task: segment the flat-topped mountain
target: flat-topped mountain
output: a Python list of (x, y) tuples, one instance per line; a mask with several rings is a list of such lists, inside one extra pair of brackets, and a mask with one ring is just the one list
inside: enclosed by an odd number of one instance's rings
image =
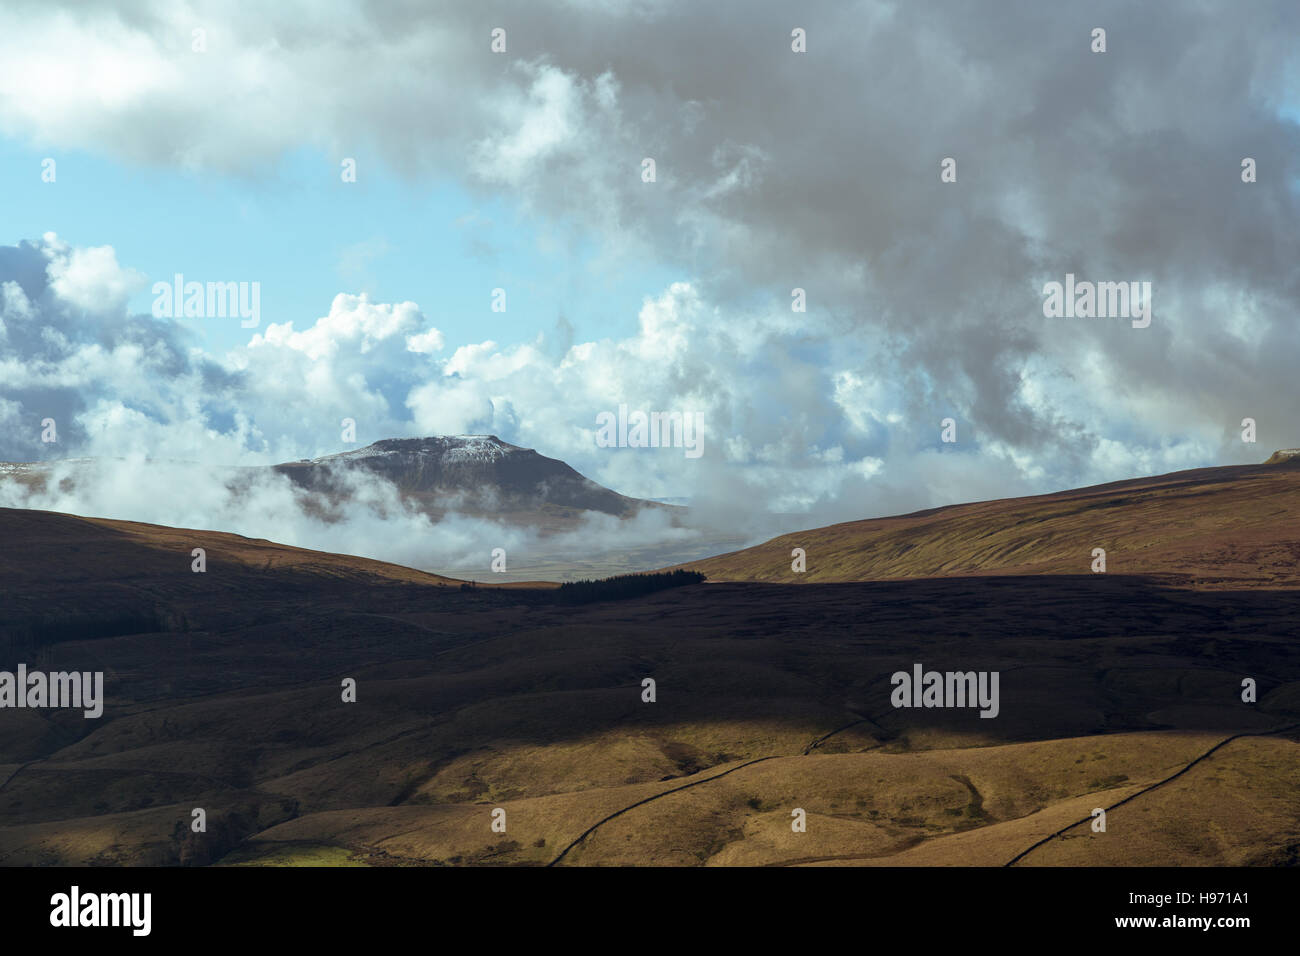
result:
[[(391, 483), (409, 502), (437, 519), (450, 512), (502, 519), (510, 523), (560, 529), (574, 525), (586, 510), (623, 518), (634, 516), (645, 507), (678, 514), (682, 509), (674, 505), (624, 496), (589, 479), (564, 462), (509, 443), (492, 434), (385, 439), (359, 449), (265, 467), (236, 467), (211, 469), (236, 493), (267, 471), (284, 476), (301, 488), (321, 494), (322, 516), (329, 520), (347, 506), (358, 477), (376, 477)], [(69, 491), (112, 464), (108, 459), (76, 458), (45, 462), (0, 463), (0, 480), (15, 480), (37, 491), (45, 489), (58, 468), (61, 490)], [(159, 465), (191, 464), (156, 460)]]
[(490, 510), (510, 513), (533, 512), (556, 515), (566, 512), (594, 511), (621, 517), (632, 516), (643, 507), (664, 508), (658, 503), (623, 496), (584, 477), (564, 462), (509, 443), (492, 434), (381, 440), (361, 449), (273, 466), (301, 487), (337, 494), (345, 484), (339, 480), (348, 472), (367, 471), (392, 483), (402, 494), (434, 512), (454, 506), (461, 510)]
[[(486, 434), (387, 439), (338, 453), (272, 465), (237, 466), (168, 459), (74, 458), (24, 463), (0, 463), (0, 505), (256, 534), (268, 529), (245, 520), (248, 514), (272, 513), (291, 523), (305, 517), (315, 546), (411, 563), (430, 570), (450, 570), (465, 578), (487, 573), (487, 563), (465, 558), (463, 524), (413, 556), (410, 518), (456, 527), (462, 518), (519, 531), (527, 546), (514, 549), (510, 571), (493, 574), (493, 580), (561, 580), (645, 570), (742, 546), (755, 539), (733, 529), (707, 526), (681, 505), (624, 496), (586, 477), (566, 463)], [(377, 532), (362, 540), (348, 529), (373, 520), (397, 522), (392, 538)], [(641, 516), (646, 518), (631, 535), (621, 535), (614, 529)], [(137, 489), (128, 506), (116, 506), (122, 488)], [(167, 487), (156, 502), (139, 488)], [(303, 544), (304, 538), (282, 530), (290, 539)]]

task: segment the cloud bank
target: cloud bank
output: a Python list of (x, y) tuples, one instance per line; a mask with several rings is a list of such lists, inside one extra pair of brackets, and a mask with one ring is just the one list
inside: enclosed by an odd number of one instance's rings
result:
[[(70, 250), (54, 236), (0, 250), (0, 458), (49, 457), (38, 439), (42, 417), (60, 421), (63, 454), (144, 455), (246, 465), (339, 451), (339, 420), (355, 418), (361, 440), (435, 433), (491, 433), (562, 459), (625, 495), (690, 497), (721, 522), (763, 510), (804, 513), (815, 523), (1065, 487), (1207, 464), (1261, 460), (1275, 447), (1298, 445), (1292, 382), (1300, 346), (1296, 181), (1299, 154), (1295, 4), (1098, 3), (1064, 9), (1039, 3), (606, 4), (340, 4), (328, 18), (296, 4), (81, 6), (75, 20), (54, 4), (8, 4), (0, 16), (0, 133), (213, 176), (254, 176), (280, 156), (309, 146), (331, 161), (366, 153), (412, 179), (446, 175), (485, 195), (506, 196), (539, 220), (579, 224), (612, 262), (649, 258), (680, 273), (680, 282), (647, 291), (635, 335), (571, 343), (560, 328), (526, 341), (447, 342), (432, 303), (379, 303), (341, 293), (322, 317), (280, 316), (227, 356), (197, 352), (182, 323), (127, 315), (121, 303), (140, 278), (107, 247)], [(620, 405), (701, 413), (707, 453), (695, 462), (665, 450), (597, 449), (594, 418)], [(1154, 319), (1147, 330), (1114, 320), (1044, 318), (1041, 288), (1069, 273), (1095, 281), (1151, 281)], [(1259, 446), (1239, 441), (1243, 417), (1260, 422)], [(507, 30), (507, 53), (489, 52), (492, 28)], [(791, 52), (792, 28), (807, 30), (807, 53)], [(956, 421), (958, 443), (940, 442), (941, 420)], [(1093, 28), (1107, 29), (1107, 52), (1090, 50)], [(957, 182), (941, 182), (941, 160), (956, 159)], [(1257, 161), (1258, 181), (1242, 182), (1242, 158)], [(808, 311), (791, 312), (792, 289), (804, 289)], [(656, 181), (642, 181), (644, 157), (656, 159)], [(193, 52), (194, 29), (205, 30), (206, 53)]]

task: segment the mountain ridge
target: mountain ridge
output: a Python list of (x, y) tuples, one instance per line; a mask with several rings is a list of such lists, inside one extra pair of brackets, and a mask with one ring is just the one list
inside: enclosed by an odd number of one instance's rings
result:
[[(558, 529), (577, 524), (583, 512), (592, 511), (621, 518), (632, 518), (643, 510), (652, 509), (675, 515), (684, 512), (680, 506), (623, 495), (588, 478), (566, 463), (488, 434), (382, 439), (360, 448), (265, 466), (227, 466), (218, 470), (227, 472), (234, 489), (247, 482), (250, 476), (268, 472), (286, 477), (297, 487), (320, 494), (334, 509), (347, 501), (350, 477), (369, 474), (390, 481), (403, 497), (437, 519), (451, 511), (479, 516), (501, 516), (515, 522)], [(10, 477), (37, 491), (43, 489), (57, 466), (72, 466), (75, 475), (61, 479), (76, 485), (75, 469), (90, 469), (107, 459), (81, 457), (38, 462), (0, 462), (0, 478)], [(153, 463), (199, 464), (168, 459), (145, 459)]]

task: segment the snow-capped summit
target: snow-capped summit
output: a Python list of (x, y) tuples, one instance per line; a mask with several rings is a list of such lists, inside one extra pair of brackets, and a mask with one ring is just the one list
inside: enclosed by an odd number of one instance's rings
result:
[(362, 448), (313, 459), (303, 460), (316, 463), (353, 461), (396, 456), (434, 456), (446, 461), (496, 461), (514, 452), (525, 452), (532, 451), (503, 441), (494, 435), (457, 435), (407, 439), (384, 439)]
[(624, 517), (644, 507), (663, 507), (623, 496), (587, 479), (565, 463), (501, 440), (496, 435), (460, 435), (381, 440), (357, 450), (274, 466), (302, 487), (338, 495), (346, 492), (342, 474), (359, 468), (392, 482), (406, 497), (435, 512), (450, 507), (499, 512), (545, 512), (557, 517), (560, 513), (591, 510)]

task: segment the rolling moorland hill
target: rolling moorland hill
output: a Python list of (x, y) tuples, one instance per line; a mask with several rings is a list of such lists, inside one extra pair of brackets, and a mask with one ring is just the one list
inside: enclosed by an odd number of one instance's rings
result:
[[(1265, 464), (1197, 469), (1038, 496), (955, 505), (893, 517), (860, 520), (782, 535), (760, 545), (681, 565), (705, 573), (711, 581), (834, 582), (970, 575), (1089, 574), (1093, 548), (1105, 548), (1108, 573), (1159, 575), (1201, 587), (1262, 586), (1289, 587), (1300, 585), (1300, 450), (1276, 452)], [(792, 549), (803, 548), (807, 555), (806, 573), (792, 572)]]
[[(985, 508), (984, 537), (1005, 533), (1006, 515), (1041, 505), (1043, 556), (1022, 545), (1016, 568), (1052, 568), (1073, 508), (1098, 503), (1118, 541), (1154, 534), (1151, 506), (1179, 508), (1185, 523), (1242, 560), (1220, 575), (1134, 573), (1134, 561), (1116, 562), (1108, 574), (971, 572), (853, 582), (695, 584), (631, 598), (565, 606), (543, 587), (474, 588), (389, 565), (218, 534), (0, 509), (0, 666), (105, 672), (104, 716), (94, 721), (67, 711), (0, 708), (0, 865), (609, 865), (1293, 865), (1300, 861), (1300, 592), (1268, 561), (1253, 571), (1246, 555), (1300, 548), (1300, 530), (1275, 482), (1295, 480), (1286, 468), (1212, 469), (1058, 496), (951, 508), (955, 549), (981, 540), (967, 508)], [(938, 670), (996, 671), (1001, 677), (998, 717), (984, 720), (973, 708), (894, 708), (891, 675), (919, 663)], [(1258, 501), (1284, 518), (1261, 553)], [(191, 572), (192, 547), (207, 549), (207, 572)], [(1093, 809), (1108, 809), (1106, 832), (1090, 830)], [(207, 831), (191, 831), (192, 809), (205, 809)], [(341, 700), (342, 679), (356, 680), (356, 702)], [(940, 540), (944, 524), (908, 516)], [(1243, 678), (1257, 682), (1257, 700), (1242, 700)], [(806, 812), (807, 832), (791, 831), (793, 811)], [(506, 811), (506, 833), (490, 827), (496, 808)], [(645, 678), (656, 681), (655, 702), (642, 699)]]

